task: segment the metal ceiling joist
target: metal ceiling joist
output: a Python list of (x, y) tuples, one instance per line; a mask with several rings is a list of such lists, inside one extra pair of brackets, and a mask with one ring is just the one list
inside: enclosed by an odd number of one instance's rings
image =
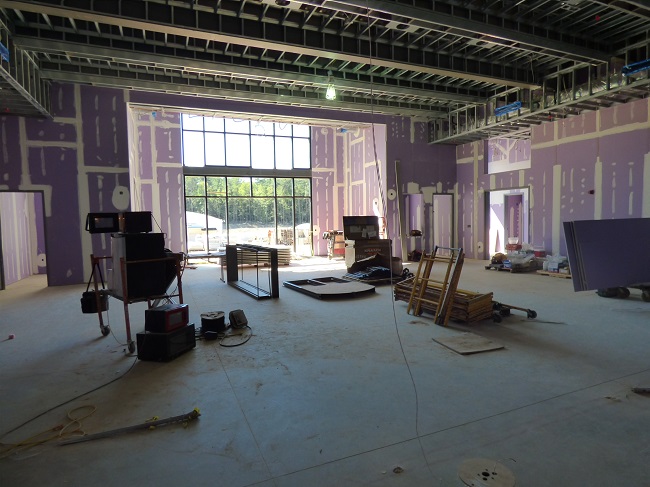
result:
[[(455, 117), (451, 114), (444, 128), (440, 122), (431, 122), (439, 125), (439, 128), (429, 130), (432, 136), (431, 143), (447, 143), (458, 144), (471, 134), (479, 134), (479, 138), (489, 138), (497, 131), (503, 131), (505, 126), (504, 136), (510, 131), (509, 124), (521, 123), (538, 124), (549, 119), (564, 118), (568, 115), (575, 115), (583, 110), (596, 109), (608, 104), (624, 103), (634, 98), (645, 97), (650, 97), (650, 76), (644, 78), (633, 80), (619, 86), (603, 86), (602, 91), (592, 94), (587, 94), (559, 101), (550, 106), (543, 106), (532, 111), (527, 108), (520, 111), (519, 115), (500, 117), (484, 117), (484, 125), (478, 126), (474, 123), (466, 123), (454, 133), (450, 133), (449, 129), (455, 122)], [(603, 101), (603, 105), (599, 104)]]
[(119, 87), (125, 89), (139, 90), (218, 99), (236, 99), (240, 101), (287, 106), (327, 109), (336, 111), (364, 113), (382, 115), (393, 115), (409, 117), (425, 120), (432, 118), (432, 112), (427, 109), (419, 110), (386, 105), (379, 103), (361, 103), (323, 100), (319, 98), (296, 98), (287, 104), (287, 96), (263, 93), (243, 92), (237, 92), (233, 90), (215, 89), (192, 85), (182, 85), (171, 82), (161, 82), (122, 78), (110, 78), (104, 75), (93, 75), (85, 73), (76, 73), (51, 70), (43, 70), (43, 75), (54, 81), (87, 84), (98, 86)]
[(432, 66), (434, 59), (441, 54), (432, 55), (423, 63), (412, 63), (386, 57), (381, 57), (376, 53), (373, 57), (360, 53), (356, 54), (328, 49), (324, 46), (317, 48), (283, 42), (279, 47), (278, 41), (233, 34), (224, 34), (215, 30), (211, 31), (197, 25), (179, 27), (179, 26), (120, 16), (103, 14), (89, 10), (83, 10), (60, 7), (42, 3), (13, 0), (2, 0), (1, 4), (6, 7), (36, 13), (110, 25), (123, 29), (146, 30), (158, 33), (211, 41), (236, 44), (240, 46), (274, 50), (281, 48), (284, 52), (327, 58), (333, 60), (354, 62), (398, 69), (415, 70), (442, 76), (449, 76), (454, 78), (475, 80), (490, 83), (532, 88), (537, 86), (533, 83), (512, 79), (506, 79), (505, 72), (502, 66), (493, 65), (489, 71), (499, 71), (500, 75), (480, 74)]
[[(19, 36), (15, 38), (16, 45), (23, 49), (52, 54), (57, 53), (74, 54), (89, 58), (119, 60), (147, 65), (156, 65), (190, 69), (203, 72), (223, 75), (227, 73), (236, 76), (244, 76), (271, 77), (282, 82), (299, 82), (317, 84), (327, 87), (328, 81), (327, 77), (305, 75), (295, 72), (289, 73), (229, 64), (177, 58), (170, 56), (163, 56), (110, 48), (106, 48), (61, 41), (54, 41)], [(336, 88), (365, 90), (366, 93), (388, 93), (395, 91), (401, 94), (409, 94), (423, 100), (434, 98), (455, 103), (476, 103), (481, 101), (480, 97), (447, 92), (440, 90), (428, 90), (409, 88), (403, 84), (389, 85), (377, 82), (367, 82), (351, 80), (346, 78), (335, 78)]]
[(28, 53), (17, 47), (9, 36), (8, 30), (4, 23), (0, 23), (0, 37), (6, 50), (0, 57), (0, 114), (9, 114), (31, 116), (50, 117), (49, 108), (49, 85), (42, 77), (37, 65)]
[(333, 8), (340, 11), (361, 12), (368, 15), (372, 15), (372, 11), (378, 11), (386, 14), (400, 16), (409, 19), (409, 25), (420, 28), (438, 30), (440, 26), (454, 30), (454, 34), (467, 37), (484, 36), (489, 36), (489, 42), (536, 53), (547, 52), (551, 55), (563, 58), (571, 57), (580, 62), (593, 62), (600, 63), (609, 60), (599, 50), (583, 48), (578, 45), (561, 42), (548, 38), (536, 36), (492, 25), (442, 13), (404, 5), (397, 2), (382, 0), (334, 0), (322, 2), (318, 0), (307, 0), (303, 2), (313, 5), (321, 5), (326, 8)]
[[(327, 77), (305, 75), (298, 73), (291, 73), (227, 64), (177, 58), (109, 48), (105, 48), (60, 41), (54, 41), (23, 37), (15, 37), (15, 43), (23, 49), (52, 54), (72, 54), (88, 58), (126, 62), (131, 62), (135, 64), (183, 69), (214, 75), (256, 79), (268, 79), (276, 82), (305, 84), (326, 87), (329, 81)], [(335, 78), (335, 88), (343, 90), (355, 90), (368, 94), (388, 95), (393, 91), (403, 96), (408, 95), (412, 96), (423, 101), (435, 99), (458, 103), (477, 103), (481, 101), (480, 97), (437, 91), (410, 88), (402, 86), (394, 86), (350, 80), (343, 78)]]

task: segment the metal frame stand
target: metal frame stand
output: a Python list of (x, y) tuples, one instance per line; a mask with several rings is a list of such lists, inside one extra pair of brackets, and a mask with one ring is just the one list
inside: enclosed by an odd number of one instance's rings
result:
[[(105, 291), (110, 295), (122, 301), (124, 310), (127, 344), (128, 349), (130, 353), (134, 353), (136, 349), (135, 341), (132, 339), (130, 319), (128, 306), (133, 303), (146, 301), (148, 308), (154, 307), (162, 299), (170, 299), (174, 297), (178, 297), (179, 303), (183, 304), (182, 279), (182, 264), (184, 257), (180, 254), (174, 254), (174, 256), (157, 259), (152, 259), (132, 261), (126, 261), (122, 257), (119, 262), (121, 274), (123, 297), (109, 289)], [(171, 261), (175, 261), (177, 287), (178, 292), (174, 294), (166, 294), (155, 296), (148, 296), (144, 298), (134, 299), (129, 298), (127, 282), (127, 270), (129, 264), (152, 262)], [(104, 324), (103, 316), (103, 312), (100, 305), (100, 292), (97, 278), (98, 272), (94, 272), (93, 277), (97, 303), (97, 311), (99, 320), (100, 330), (103, 336), (107, 336), (110, 332), (110, 327)], [(96, 266), (98, 269), (102, 260), (112, 259), (112, 256), (97, 257), (91, 254), (91, 263), (94, 269)]]

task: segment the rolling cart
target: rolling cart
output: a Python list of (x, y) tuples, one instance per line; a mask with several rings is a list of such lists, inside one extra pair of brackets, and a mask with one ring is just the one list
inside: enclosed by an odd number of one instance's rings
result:
[[(123, 302), (126, 330), (127, 346), (130, 353), (135, 353), (136, 345), (132, 337), (128, 304), (139, 302), (146, 302), (149, 309), (157, 306), (163, 301), (178, 297), (179, 303), (183, 304), (182, 281), (183, 262), (185, 262), (184, 254), (172, 254), (167, 257), (155, 259), (135, 260), (126, 261), (123, 257), (119, 259), (119, 263), (113, 263), (120, 266), (121, 289), (114, 289), (100, 290), (98, 278), (99, 272), (93, 272), (93, 279), (95, 295), (97, 300), (97, 311), (101, 335), (106, 336), (110, 334), (110, 326), (104, 323), (103, 314), (104, 310), (100, 302), (103, 294), (117, 298)], [(176, 291), (172, 294), (163, 293), (158, 295), (129, 297), (128, 281), (127, 276), (129, 266), (149, 263), (159, 263), (165, 265), (173, 266), (175, 270), (175, 276), (170, 282), (166, 282), (165, 290), (170, 288), (174, 278), (177, 282)], [(102, 261), (114, 258), (110, 256), (98, 257), (91, 254), (92, 269), (99, 269)]]

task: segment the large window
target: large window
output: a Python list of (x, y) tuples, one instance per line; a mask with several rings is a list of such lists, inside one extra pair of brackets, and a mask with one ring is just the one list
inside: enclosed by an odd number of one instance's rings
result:
[(236, 244), (248, 243), (273, 245), (280, 244), (291, 246), (300, 254), (310, 254), (312, 250), (311, 233), (311, 152), (310, 127), (285, 123), (243, 120), (186, 114), (182, 114), (183, 160), (184, 165), (188, 253), (217, 251), (229, 243)]
[(310, 126), (283, 123), (267, 122), (208, 117), (200, 115), (182, 114), (183, 154), (183, 162), (186, 167), (245, 167), (264, 170), (275, 169), (279, 170), (306, 169), (311, 168), (310, 145)]
[(185, 175), (186, 210), (188, 233), (188, 252), (217, 251), (228, 243), (234, 244), (251, 243), (258, 245), (269, 245), (282, 244), (294, 247), (298, 250), (311, 249), (311, 180), (307, 178), (296, 178), (201, 176)]

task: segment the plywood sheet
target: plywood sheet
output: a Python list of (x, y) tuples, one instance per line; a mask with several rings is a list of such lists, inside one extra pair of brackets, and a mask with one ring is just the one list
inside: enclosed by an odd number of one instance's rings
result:
[(501, 349), (505, 347), (504, 346), (486, 338), (470, 333), (462, 333), (462, 334), (446, 337), (433, 338), (434, 341), (460, 354), (466, 355)]

